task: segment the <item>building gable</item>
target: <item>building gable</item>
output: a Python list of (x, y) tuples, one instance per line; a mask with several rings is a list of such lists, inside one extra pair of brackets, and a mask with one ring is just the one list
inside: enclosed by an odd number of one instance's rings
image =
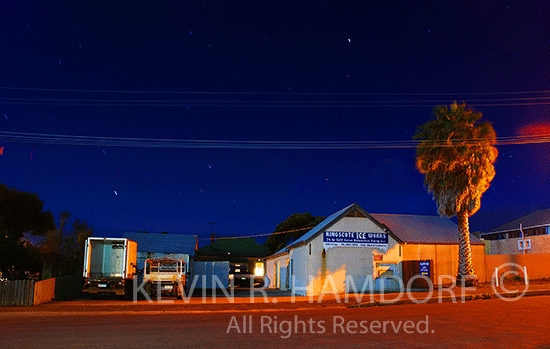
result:
[(307, 233), (302, 236), (301, 238), (285, 247), (287, 249), (294, 248), (306, 243), (329, 229), (340, 220), (345, 217), (361, 218), (368, 219), (394, 239), (399, 242), (403, 242), (400, 238), (393, 233), (388, 227), (378, 221), (365, 211), (356, 203), (355, 203), (335, 213), (328, 217)]
[(367, 218), (367, 215), (359, 210), (357, 207), (353, 207), (346, 215), (346, 217), (363, 218)]

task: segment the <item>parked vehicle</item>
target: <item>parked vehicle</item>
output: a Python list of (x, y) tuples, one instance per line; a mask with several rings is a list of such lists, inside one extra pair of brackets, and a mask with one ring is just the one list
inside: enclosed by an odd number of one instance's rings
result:
[(146, 283), (145, 288), (148, 294), (153, 297), (159, 294), (162, 294), (174, 296), (181, 296), (186, 286), (186, 262), (181, 258), (157, 257), (159, 258), (150, 258), (145, 261), (143, 280)]
[(132, 297), (133, 285), (133, 280), (137, 272), (137, 243), (131, 240), (124, 238), (111, 238), (89, 237), (86, 242), (85, 247), (84, 265), (83, 274), (85, 282), (83, 291), (93, 296), (101, 294), (109, 294), (124, 295), (128, 297)]
[(199, 289), (227, 289), (230, 285), (230, 275), (229, 277), (230, 263), (227, 261), (194, 261), (193, 266), (193, 280), (189, 280), (189, 283), (194, 283), (194, 288)]
[[(230, 280), (232, 280), (235, 287), (249, 288), (250, 287), (263, 287), (264, 283), (264, 264), (259, 262), (255, 263), (254, 262), (248, 263), (240, 262), (242, 263), (231, 263), (230, 266), (229, 276)], [(254, 267), (253, 273), (250, 267)]]

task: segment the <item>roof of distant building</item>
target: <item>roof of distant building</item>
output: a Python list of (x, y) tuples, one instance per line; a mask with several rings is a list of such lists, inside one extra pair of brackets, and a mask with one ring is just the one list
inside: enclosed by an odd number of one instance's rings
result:
[(483, 235), (493, 233), (519, 230), (520, 224), (521, 224), (523, 229), (544, 226), (550, 226), (550, 209), (544, 209), (546, 210), (541, 210), (530, 213), (519, 218), (497, 227), (480, 234)]
[(209, 244), (198, 249), (197, 254), (198, 257), (205, 256), (228, 257), (239, 257), (262, 258), (268, 256), (270, 253), (269, 249), (265, 246), (257, 243), (254, 238), (218, 238), (217, 240)]
[(197, 242), (197, 236), (184, 234), (168, 234), (126, 232), (122, 236), (136, 242), (138, 252), (157, 253), (174, 253), (194, 255)]

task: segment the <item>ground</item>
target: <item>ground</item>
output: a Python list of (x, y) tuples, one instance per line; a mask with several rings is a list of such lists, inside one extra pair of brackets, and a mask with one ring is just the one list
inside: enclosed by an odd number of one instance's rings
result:
[(469, 301), (464, 303), (431, 303), (362, 308), (332, 307), (322, 308), (268, 311), (241, 310), (237, 311), (167, 314), (144, 312), (82, 314), (30, 315), (26, 313), (3, 313), (0, 334), (4, 347), (25, 348), (54, 347), (81, 348), (149, 348), (153, 347), (226, 348), (255, 347), (259, 348), (286, 347), (316, 348), (355, 347), (431, 348), (534, 347), (550, 347), (550, 296), (523, 297), (515, 302), (508, 302), (498, 299)]

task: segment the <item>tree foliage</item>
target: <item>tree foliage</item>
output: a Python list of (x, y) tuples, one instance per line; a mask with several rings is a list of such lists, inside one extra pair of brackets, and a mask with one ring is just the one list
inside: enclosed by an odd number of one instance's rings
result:
[(450, 109), (446, 106), (437, 106), (434, 110), (435, 119), (421, 126), (414, 138), (423, 140), (417, 148), (417, 167), (421, 173), (425, 174), (425, 184), (429, 192), (433, 194), (436, 200), (439, 213), (450, 218), (464, 209), (470, 217), (479, 209), (481, 196), (489, 187), (490, 183), (495, 176), (494, 163), (498, 154), (497, 149), (492, 145), (496, 143), (496, 134), (490, 123), (486, 122), (474, 125), (482, 116), (480, 112), (475, 112), (464, 104), (458, 106), (455, 102)]
[(82, 221), (78, 219), (70, 221), (71, 214), (67, 211), (59, 213), (59, 224), (58, 228), (49, 230), (39, 247), (42, 254), (44, 262), (44, 273), (43, 277), (53, 277), (63, 275), (74, 275), (82, 272), (84, 253), (84, 247), (86, 239), (93, 235), (93, 228), (89, 227), (86, 221)]
[(273, 253), (281, 249), (289, 243), (298, 239), (311, 229), (300, 230), (303, 228), (313, 228), (325, 219), (327, 217), (315, 217), (309, 213), (294, 213), (284, 221), (278, 224), (274, 233), (268, 237), (264, 245)]
[(55, 228), (54, 218), (50, 211), (43, 211), (43, 207), (44, 203), (40, 200), (37, 194), (24, 192), (0, 184), (0, 272), (7, 275), (8, 271), (22, 273), (23, 271), (31, 269), (36, 262), (35, 254), (32, 253), (32, 246), (23, 238), (26, 232), (34, 236), (42, 236), (50, 229)]
[(8, 187), (0, 183), (0, 230), (4, 236), (13, 241), (17, 242), (23, 237), (24, 233), (30, 233), (36, 236), (42, 236), (50, 229), (55, 227), (54, 222), (54, 217), (50, 211), (43, 212), (44, 203), (39, 198), (37, 194), (24, 192), (14, 189), (8, 189)]
[(494, 164), (498, 154), (497, 149), (493, 146), (496, 142), (496, 134), (490, 122), (477, 123), (483, 115), (465, 106), (454, 103), (449, 107), (445, 106), (438, 106), (434, 108), (435, 119), (420, 126), (414, 138), (421, 140), (416, 150), (416, 165), (419, 171), (425, 175), (424, 183), (428, 191), (433, 194), (440, 215), (450, 217), (457, 215), (458, 220), (460, 248), (459, 255), (459, 268), (458, 275), (473, 275), (473, 265), (471, 261), (471, 250), (469, 238), (469, 231), (468, 218), (480, 209), (481, 196), (489, 187), (491, 182), (495, 175)]

